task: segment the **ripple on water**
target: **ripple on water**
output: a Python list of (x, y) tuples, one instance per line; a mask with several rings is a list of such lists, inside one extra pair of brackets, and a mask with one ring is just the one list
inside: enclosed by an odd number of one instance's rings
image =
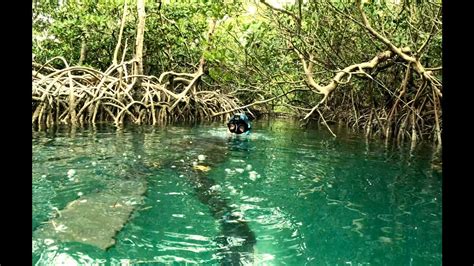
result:
[[(98, 132), (91, 135), (60, 133), (55, 138), (33, 135), (33, 219), (35, 223), (47, 221), (54, 207), (60, 209), (83, 193), (84, 197), (114, 180), (141, 176), (147, 179), (148, 185), (145, 204), (138, 207), (126, 225), (116, 236), (117, 244), (107, 251), (99, 251), (85, 245), (59, 243), (53, 236), (40, 244), (33, 239), (33, 263), (40, 265), (68, 264), (75, 265), (111, 264), (116, 265), (176, 265), (195, 264), (218, 265), (226, 254), (218, 239), (229, 236), (222, 235), (221, 215), (213, 216), (209, 206), (197, 197), (196, 184), (189, 181), (193, 177), (192, 164), (204, 162), (212, 166), (208, 172), (202, 172), (198, 181), (213, 180), (206, 188), (212, 188), (213, 195), (218, 195), (231, 209), (230, 215), (246, 223), (257, 239), (252, 262), (245, 260), (240, 263), (252, 265), (362, 265), (371, 264), (404, 265), (411, 262), (422, 265), (439, 265), (441, 261), (441, 194), (439, 174), (435, 176), (414, 158), (377, 146), (376, 142), (367, 144), (363, 138), (338, 134), (338, 139), (333, 139), (323, 131), (286, 129), (287, 123), (275, 130), (256, 124), (257, 131), (246, 137), (229, 135), (225, 127), (183, 127), (149, 128), (138, 134), (134, 130)], [(225, 239), (236, 247), (243, 242), (238, 235)], [(140, 167), (140, 160), (149, 163)]]

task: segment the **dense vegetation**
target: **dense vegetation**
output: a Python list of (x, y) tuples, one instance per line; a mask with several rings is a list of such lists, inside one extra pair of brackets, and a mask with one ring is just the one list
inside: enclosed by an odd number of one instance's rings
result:
[(79, 124), (112, 121), (118, 126), (124, 123), (162, 123), (166, 121), (224, 119), (233, 111), (245, 111), (255, 116), (266, 115), (298, 116), (304, 125), (312, 121), (325, 124), (344, 123), (355, 129), (361, 129), (369, 136), (377, 136), (396, 141), (429, 139), (441, 144), (442, 111), (440, 102), (442, 97), (441, 72), (442, 17), (440, 0), (417, 1), (395, 0), (350, 1), (344, 0), (303, 1), (299, 0), (281, 2), (268, 0), (178, 1), (111, 0), (107, 1), (56, 1), (34, 0), (33, 5), (33, 65), (32, 122), (34, 126), (47, 127), (60, 123)]

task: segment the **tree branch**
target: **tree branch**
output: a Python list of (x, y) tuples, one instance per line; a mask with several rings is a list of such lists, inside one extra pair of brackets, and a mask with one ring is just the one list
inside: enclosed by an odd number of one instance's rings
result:
[(298, 26), (298, 28), (300, 28), (301, 20), (302, 19), (298, 17), (292, 13), (284, 9), (275, 7), (271, 5), (264, 0), (260, 0), (261, 3), (265, 5), (271, 9), (285, 14), (293, 18), (296, 22)]
[(307, 91), (305, 90), (297, 89), (293, 89), (281, 94), (277, 96), (273, 97), (269, 99), (253, 102), (253, 103), (238, 107), (230, 109), (230, 110), (215, 113), (211, 116), (213, 117), (224, 114), (232, 112), (238, 110), (244, 109), (254, 105), (262, 104), (268, 102), (272, 101), (276, 99), (284, 96), (290, 93), (297, 91)]

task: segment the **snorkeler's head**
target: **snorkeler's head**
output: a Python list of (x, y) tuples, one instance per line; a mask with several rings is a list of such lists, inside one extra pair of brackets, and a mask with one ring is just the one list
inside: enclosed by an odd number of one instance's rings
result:
[(240, 134), (244, 133), (248, 131), (249, 131), (251, 126), (247, 116), (244, 114), (236, 114), (231, 118), (227, 124), (228, 128), (231, 133)]

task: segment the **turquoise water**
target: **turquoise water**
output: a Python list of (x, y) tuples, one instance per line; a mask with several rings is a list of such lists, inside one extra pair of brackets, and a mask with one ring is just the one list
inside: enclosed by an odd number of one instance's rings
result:
[[(408, 147), (387, 147), (380, 141), (367, 142), (362, 136), (334, 128), (338, 136), (335, 140), (324, 128), (301, 130), (296, 124), (279, 121), (253, 123), (254, 131), (248, 136), (230, 136), (222, 124), (187, 126), (169, 126), (165, 128), (141, 127), (130, 127), (120, 131), (104, 126), (93, 129), (62, 129), (46, 132), (33, 132), (33, 211), (32, 215), (33, 245), (33, 265), (83, 265), (98, 264), (115, 265), (212, 264), (235, 265), (239, 263), (251, 265), (441, 265), (441, 216), (442, 208), (441, 181), (442, 173), (432, 163), (434, 149), (428, 145), (422, 145), (413, 150)], [(143, 180), (147, 184), (143, 200), (134, 204), (134, 210), (119, 232), (114, 236), (115, 244), (106, 250), (86, 243), (62, 241), (53, 233), (39, 238), (36, 233), (76, 200), (88, 199), (109, 190), (110, 186), (128, 180)]]

